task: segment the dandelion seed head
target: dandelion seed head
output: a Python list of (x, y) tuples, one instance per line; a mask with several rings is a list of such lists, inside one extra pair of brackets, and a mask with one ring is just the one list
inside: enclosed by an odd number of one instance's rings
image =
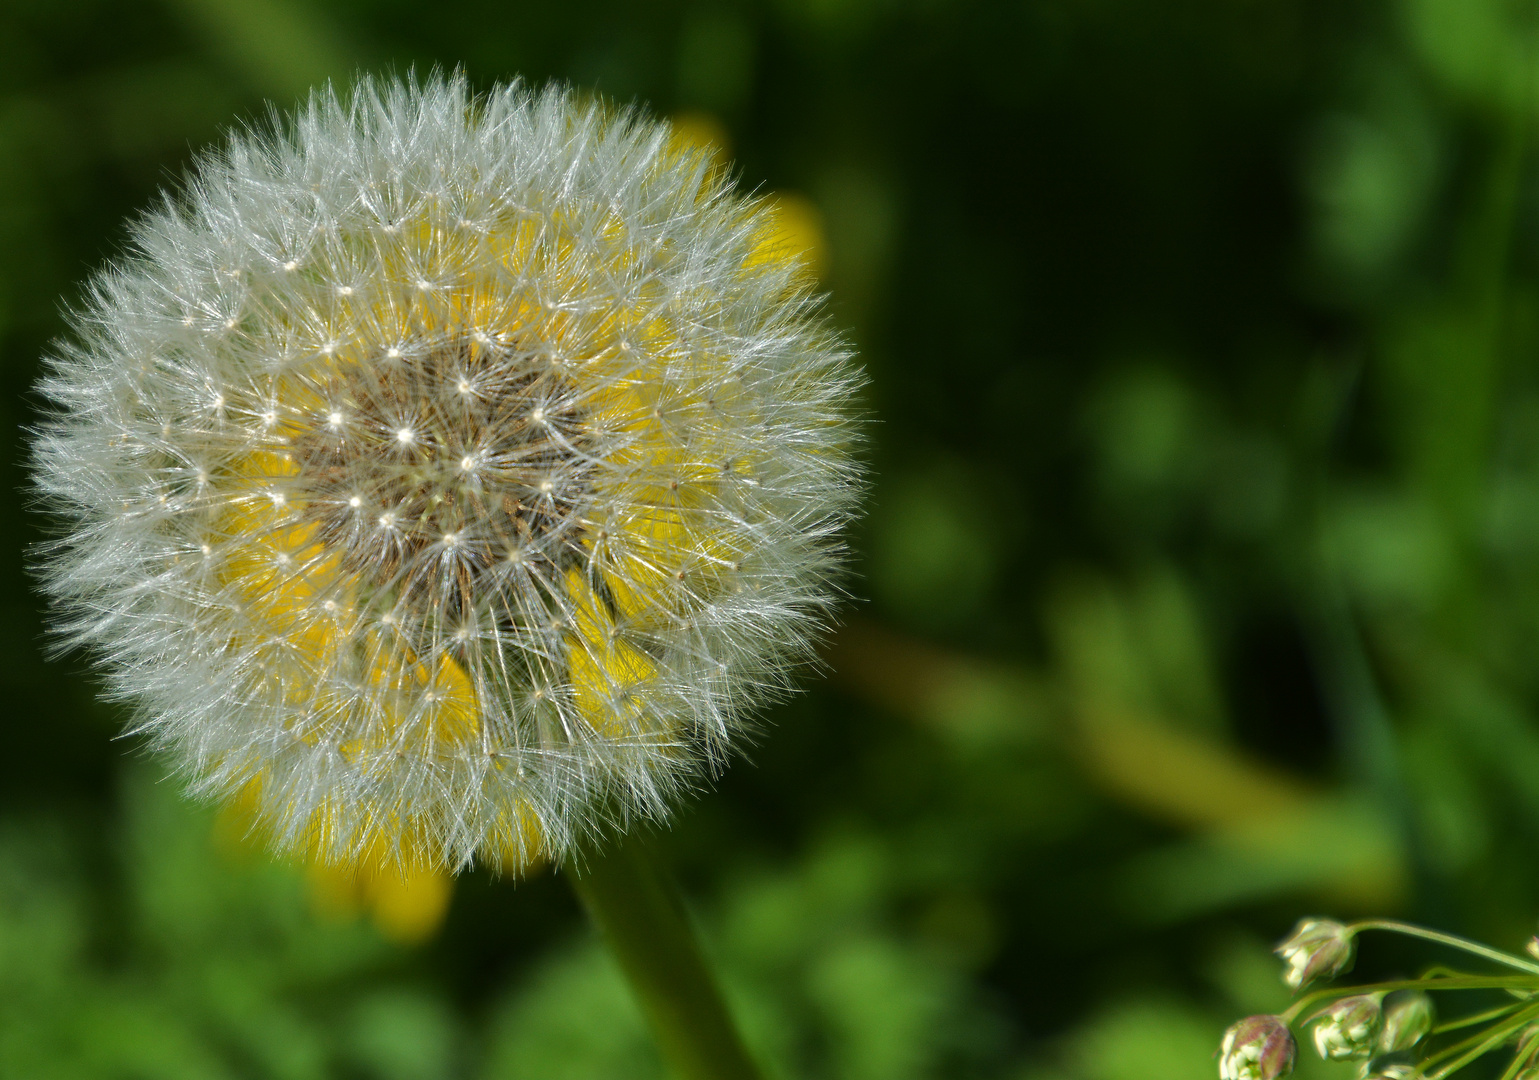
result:
[[(418, 82), (363, 80), (349, 99), (318, 91), (281, 132), (237, 135), (202, 162), (184, 200), (141, 220), (132, 258), (100, 275), (72, 339), (57, 345), (43, 387), (55, 410), (36, 436), (37, 485), (71, 528), (48, 552), (45, 573), (68, 639), (95, 651), (118, 691), (139, 703), (139, 728), (174, 758), (196, 793), (249, 805), (274, 845), (340, 863), (382, 858), (454, 869), (479, 861), (512, 873), (624, 818), (665, 815), (673, 799), (721, 766), (760, 705), (789, 689), (789, 673), (807, 660), (834, 597), (842, 530), (860, 493), (851, 397), (860, 378), (823, 322), (805, 270), (774, 241), (772, 215), (654, 121), (561, 91), (508, 86), (476, 98), (458, 77)], [(190, 312), (240, 312), (202, 325)]]

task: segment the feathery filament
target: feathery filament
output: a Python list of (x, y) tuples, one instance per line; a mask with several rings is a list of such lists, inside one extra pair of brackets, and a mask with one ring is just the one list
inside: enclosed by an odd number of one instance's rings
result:
[(47, 554), (46, 578), (71, 640), (94, 648), (118, 692), (138, 703), (141, 727), (191, 776), (194, 790), (248, 805), (276, 845), (340, 863), (371, 859), (456, 868), (478, 859), (513, 872), (539, 855), (558, 856), (610, 816), (665, 813), (671, 796), (720, 763), (753, 707), (785, 688), (788, 667), (804, 660), (832, 598), (840, 532), (858, 495), (850, 359), (822, 323), (804, 270), (777, 242), (769, 210), (735, 194), (704, 154), (675, 147), (665, 126), (553, 91), (506, 87), (476, 99), (459, 78), (362, 83), (347, 102), (319, 92), (284, 133), (239, 136), (197, 168), (186, 196), (143, 218), (132, 258), (101, 276), (43, 385), (55, 411), (37, 437), (38, 485), (71, 526)]

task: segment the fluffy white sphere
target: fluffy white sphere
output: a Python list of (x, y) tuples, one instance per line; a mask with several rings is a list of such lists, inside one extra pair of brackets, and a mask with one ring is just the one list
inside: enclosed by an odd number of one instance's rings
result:
[(45, 576), (69, 639), (93, 648), (117, 690), (138, 704), (141, 728), (173, 755), (197, 791), (245, 805), (277, 846), (331, 861), (461, 867), (477, 859), (513, 872), (539, 855), (559, 857), (605, 820), (664, 812), (672, 795), (721, 762), (753, 706), (782, 689), (821, 625), (857, 488), (849, 357), (823, 324), (796, 256), (778, 243), (772, 210), (735, 193), (706, 153), (677, 146), (667, 126), (562, 92), (503, 87), (479, 99), (457, 78), (363, 83), (344, 101), (325, 91), (273, 133), (240, 135), (200, 162), (184, 192), (136, 224), (134, 253), (100, 276), (42, 385), (54, 409), (36, 439), (38, 485), (69, 526), (46, 556)]

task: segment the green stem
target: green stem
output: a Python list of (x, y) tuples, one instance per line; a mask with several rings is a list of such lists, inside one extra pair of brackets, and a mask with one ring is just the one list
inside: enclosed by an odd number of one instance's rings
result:
[(1499, 1080), (1513, 1080), (1521, 1072), (1531, 1059), (1531, 1055), (1527, 1055), (1520, 1053), (1515, 1053), (1512, 1060), (1502, 1074)]
[(1450, 946), (1527, 973), (1539, 975), (1539, 965), (1516, 956), (1467, 939), (1395, 920), (1382, 920), (1376, 919), (1353, 923), (1347, 928), (1352, 934), (1368, 930), (1380, 930), (1398, 933)]
[(1446, 1046), (1431, 1054), (1420, 1062), (1420, 1067), (1424, 1072), (1432, 1066), (1454, 1059), (1464, 1064), (1487, 1052), (1494, 1046), (1498, 1045), (1524, 1024), (1533, 1007), (1529, 1006), (1512, 1012), (1499, 1023), (1470, 1035), (1459, 1041)]
[(602, 853), (587, 855), (581, 867), (568, 867), (567, 875), (588, 913), (610, 946), (655, 1034), (661, 1052), (681, 1080), (762, 1080), (762, 1075), (748, 1053), (702, 953), (676, 884), (649, 856), (641, 839), (630, 835)]
[(1522, 1006), (1518, 1003), (1504, 1005), (1481, 1013), (1473, 1014), (1443, 1023), (1432, 1028), (1430, 1034), (1434, 1036), (1484, 1023), (1514, 1012)]
[[(1521, 1011), (1506, 1021), (1489, 1029), (1484, 1038), (1476, 1036), (1459, 1046), (1474, 1044), (1470, 1050), (1432, 1072), (1423, 1074), (1427, 1080), (1441, 1080), (1488, 1053), (1509, 1038), (1527, 1023), (1539, 1016), (1539, 1005)], [(1420, 1066), (1422, 1070), (1448, 1055), (1454, 1048), (1426, 1059)]]
[(1436, 979), (1403, 979), (1353, 986), (1328, 988), (1312, 992), (1296, 1000), (1279, 1018), (1290, 1025), (1307, 1008), (1322, 1001), (1380, 991), (1389, 992), (1406, 989), (1434, 992), (1449, 990), (1479, 990), (1486, 989), (1539, 991), (1539, 984), (1530, 976), (1456, 976)]

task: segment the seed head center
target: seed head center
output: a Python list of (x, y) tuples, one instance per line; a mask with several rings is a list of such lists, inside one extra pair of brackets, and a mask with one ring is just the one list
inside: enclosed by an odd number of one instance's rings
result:
[[(530, 572), (566, 566), (580, 550), (580, 508), (588, 489), (589, 434), (576, 392), (541, 351), (511, 348), (466, 338), (429, 349), (381, 349), (377, 358), (348, 367), (333, 365), (328, 400), (333, 403), (312, 430), (295, 439), (306, 515), (315, 518), (329, 547), (341, 554), (341, 568), (393, 602), (416, 598), (432, 605), (436, 619), (452, 614), (456, 619), (487, 594), (485, 577), (515, 549)], [(360, 511), (376, 524), (376, 529), (360, 528)]]

